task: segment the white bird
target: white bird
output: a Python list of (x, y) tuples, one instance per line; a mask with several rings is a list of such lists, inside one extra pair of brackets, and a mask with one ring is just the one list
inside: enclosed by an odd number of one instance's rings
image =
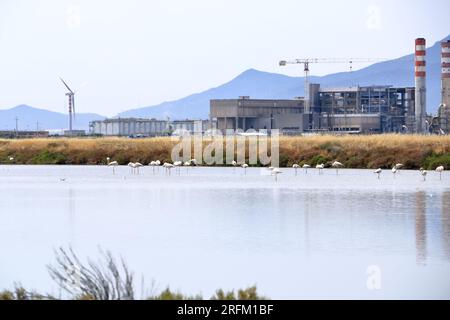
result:
[(233, 172), (235, 172), (236, 165), (237, 167), (238, 165), (236, 161), (234, 159), (231, 163), (233, 167)]
[(138, 175), (139, 173), (139, 167), (142, 167), (143, 165), (141, 163), (137, 162), (135, 163), (134, 164), (134, 168), (136, 169), (137, 173)]
[(180, 169), (179, 167), (183, 164), (182, 161), (175, 161), (173, 164), (176, 168), (177, 169), (179, 174), (182, 174), (180, 173)]
[(170, 176), (171, 169), (174, 168), (174, 165), (170, 163), (165, 162), (162, 166), (166, 169), (166, 174), (167, 172)]
[(404, 165), (401, 163), (397, 163), (396, 165), (395, 163), (395, 168), (398, 170), (402, 168)]
[(198, 164), (197, 160), (194, 158), (189, 160), (190, 164), (190, 165), (195, 166), (199, 165)]
[(440, 177), (440, 181), (442, 178), (442, 172), (444, 171), (444, 167), (442, 166), (443, 165), (439, 166), (434, 170), (439, 173)]
[(305, 170), (306, 175), (307, 173), (308, 168), (312, 167), (311, 166), (307, 164), (305, 164), (301, 167)]
[(426, 179), (427, 172), (428, 171), (424, 170), (425, 169), (421, 167), (420, 169), (420, 173), (423, 177), (423, 181), (427, 180)]
[(183, 165), (186, 167), (186, 172), (188, 172), (189, 168), (190, 165), (191, 167), (191, 161), (186, 161), (186, 163), (185, 161)]
[(398, 172), (398, 170), (396, 166), (393, 166), (392, 170), (391, 170), (393, 174), (395, 180), (396, 173)]
[(152, 167), (152, 171), (154, 175), (155, 171), (156, 161), (151, 161), (148, 165)]
[(10, 156), (9, 159), (9, 161), (14, 161), (14, 157)]
[(324, 164), (317, 164), (316, 167), (316, 169), (319, 169), (319, 174), (321, 174), (323, 169), (324, 169)]
[(248, 164), (244, 163), (244, 165), (243, 163), (241, 167), (244, 169), (244, 173), (246, 176), (246, 169), (248, 166)]
[(130, 167), (132, 175), (134, 172), (135, 164), (133, 162), (129, 162), (127, 166)]
[(275, 177), (275, 181), (277, 181), (277, 175), (282, 173), (282, 171), (278, 168), (273, 168), (271, 171), (271, 175), (274, 175)]
[[(111, 161), (113, 162), (108, 162), (107, 166), (112, 166), (113, 170), (113, 174), (115, 174), (115, 167), (118, 166), (118, 162), (116, 161)], [(109, 159), (109, 158), (110, 157), (106, 158)]]
[(378, 178), (379, 179), (380, 179), (380, 175), (382, 171), (382, 170), (383, 169), (379, 168), (374, 171), (372, 172), (375, 173), (376, 173)]
[(291, 167), (293, 167), (295, 171), (295, 175), (297, 175), (297, 170), (299, 167), (299, 165), (297, 164), (293, 164), (293, 166)]
[(159, 171), (159, 167), (161, 164), (162, 163), (158, 160), (155, 161), (155, 165), (158, 169), (158, 173)]
[(332, 167), (335, 168), (336, 168), (336, 174), (338, 174), (338, 169), (343, 167), (343, 164), (337, 161), (335, 161), (332, 163)]

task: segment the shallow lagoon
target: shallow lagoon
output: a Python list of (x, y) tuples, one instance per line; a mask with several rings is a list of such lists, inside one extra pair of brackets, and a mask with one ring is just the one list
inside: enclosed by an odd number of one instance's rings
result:
[[(142, 273), (149, 288), (154, 278), (157, 290), (169, 285), (186, 293), (201, 293), (207, 297), (217, 288), (231, 289), (257, 284), (259, 292), (272, 298), (450, 298), (450, 172), (444, 172), (441, 180), (436, 172), (429, 172), (426, 181), (415, 171), (402, 171), (394, 177), (389, 170), (384, 170), (379, 181), (371, 170), (342, 170), (326, 169), (321, 176), (314, 168), (307, 171), (285, 168), (276, 181), (265, 168), (212, 168), (202, 167), (173, 169), (169, 177), (163, 169), (141, 168), (139, 175), (132, 175), (128, 166), (117, 167), (115, 175), (107, 166), (10, 166), (0, 166), (0, 288), (10, 288), (17, 280), (27, 287), (42, 291), (59, 292), (46, 272), (46, 265), (54, 261), (53, 248), (71, 245), (80, 256), (97, 257), (99, 247), (123, 256), (139, 277)], [(381, 289), (371, 291), (367, 286), (367, 268), (374, 265), (379, 267)]]

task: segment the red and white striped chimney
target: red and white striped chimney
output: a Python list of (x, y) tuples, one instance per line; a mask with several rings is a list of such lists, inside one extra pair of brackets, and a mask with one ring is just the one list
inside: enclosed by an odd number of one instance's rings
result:
[(450, 107), (450, 39), (446, 42), (442, 42), (441, 45), (441, 81), (442, 99), (442, 103)]
[(426, 40), (423, 38), (417, 38), (415, 41), (415, 111), (416, 133), (424, 133), (426, 130), (426, 64)]

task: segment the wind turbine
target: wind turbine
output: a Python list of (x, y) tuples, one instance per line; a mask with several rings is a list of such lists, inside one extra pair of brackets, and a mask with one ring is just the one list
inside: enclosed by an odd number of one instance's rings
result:
[(65, 86), (69, 91), (64, 95), (68, 96), (68, 102), (69, 122), (69, 135), (72, 135), (72, 123), (75, 118), (75, 105), (74, 98), (75, 92), (70, 89), (70, 88), (62, 78), (60, 76), (60, 79)]

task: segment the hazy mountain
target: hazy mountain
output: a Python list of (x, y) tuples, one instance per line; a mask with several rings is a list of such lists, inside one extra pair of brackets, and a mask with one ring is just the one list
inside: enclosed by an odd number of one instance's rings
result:
[[(296, 96), (304, 96), (303, 77), (291, 77), (279, 74), (265, 72), (249, 69), (230, 81), (218, 87), (174, 101), (165, 102), (158, 105), (129, 110), (117, 115), (123, 117), (145, 117), (164, 118), (168, 116), (172, 119), (199, 118), (208, 118), (209, 110), (209, 100), (217, 98), (234, 98), (245, 95), (255, 98), (292, 98)], [(412, 54), (396, 59), (378, 63), (357, 71), (337, 73), (319, 77), (310, 77), (310, 82), (319, 83), (323, 86), (376, 85), (414, 86), (414, 56)], [(440, 41), (427, 49), (427, 112), (435, 113), (440, 102)], [(450, 39), (449, 35), (444, 40)]]
[[(10, 109), (0, 110), (0, 130), (11, 130), (15, 128), (15, 119), (17, 116), (19, 130), (36, 130), (37, 122), (39, 122), (39, 129), (68, 129), (68, 115), (66, 114), (36, 108), (25, 105), (20, 105)], [(76, 114), (75, 121), (73, 127), (75, 129), (82, 129), (87, 130), (89, 125), (89, 121), (106, 118), (97, 114), (85, 113)]]

